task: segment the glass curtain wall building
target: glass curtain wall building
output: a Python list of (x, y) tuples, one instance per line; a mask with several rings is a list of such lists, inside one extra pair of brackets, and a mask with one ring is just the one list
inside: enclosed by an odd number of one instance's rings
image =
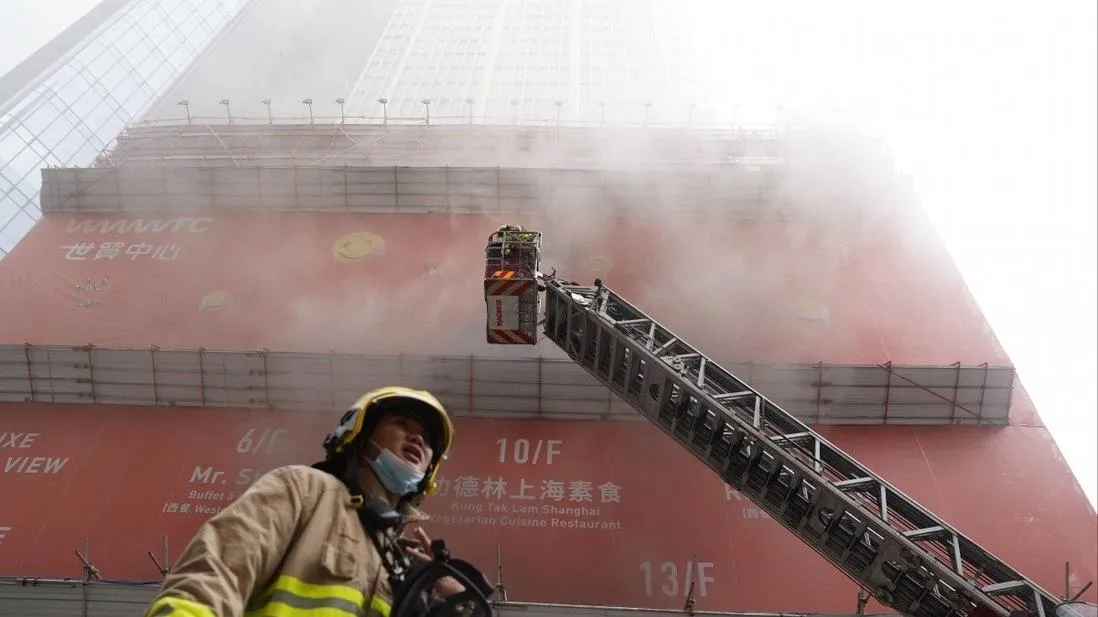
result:
[(702, 102), (708, 99), (695, 50), (691, 3), (675, 0), (402, 0), (348, 100), (349, 115), (394, 119), (429, 118), (445, 122), (463, 121), (493, 124), (578, 125), (662, 123), (683, 125), (703, 119), (707, 113)]
[(38, 201), (41, 183), (39, 169), (52, 166), (89, 167), (125, 126), (140, 114), (180, 76), (210, 42), (236, 17), (249, 0), (132, 0), (40, 76), (8, 101), (0, 103), (0, 258), (4, 258), (41, 216)]

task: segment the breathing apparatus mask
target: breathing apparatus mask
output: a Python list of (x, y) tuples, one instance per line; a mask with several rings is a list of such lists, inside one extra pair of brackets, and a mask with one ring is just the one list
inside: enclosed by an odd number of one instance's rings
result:
[[(377, 458), (365, 460), (383, 486), (390, 492), (401, 497), (401, 504), (418, 505), (423, 498), (437, 490), (435, 475), (452, 442), (453, 425), (440, 402), (428, 392), (399, 387), (377, 389), (364, 395), (345, 413), (336, 429), (325, 438), (326, 460), (313, 466), (335, 475), (347, 486), (364, 529), (379, 553), (395, 596), (389, 617), (492, 617), (488, 599), (495, 590), (484, 574), (467, 562), (451, 558), (443, 540), (432, 541), (433, 560), (425, 563), (414, 563), (404, 548), (400, 537), (405, 521), (399, 509), (394, 509), (388, 502), (368, 496), (357, 484), (357, 463), (363, 445), (369, 441), (380, 451)], [(395, 410), (410, 412), (426, 426), (433, 453), (432, 460), (425, 473), (368, 438), (382, 415)], [(461, 584), (464, 590), (447, 598), (439, 598), (433, 591), (439, 581), (449, 577)]]
[[(403, 516), (383, 501), (372, 499), (365, 501), (359, 511), (363, 524), (378, 550), (394, 593), (389, 617), (492, 617), (492, 611), (487, 599), (495, 592), (492, 584), (482, 572), (467, 562), (452, 558), (443, 540), (437, 539), (431, 543), (432, 560), (424, 563), (413, 563), (401, 546), (402, 542), (396, 533), (403, 525)], [(463, 590), (446, 598), (438, 597), (435, 591), (437, 584), (444, 578), (452, 578), (462, 585)]]
[[(495, 590), (484, 574), (467, 562), (451, 558), (443, 540), (433, 540), (431, 546), (433, 561), (413, 566), (405, 577), (404, 583), (394, 597), (391, 616), (420, 615), (427, 617), (492, 617), (492, 612), (487, 600)], [(446, 598), (438, 598), (433, 591), (440, 580), (448, 577), (453, 578), (465, 588), (461, 591)]]

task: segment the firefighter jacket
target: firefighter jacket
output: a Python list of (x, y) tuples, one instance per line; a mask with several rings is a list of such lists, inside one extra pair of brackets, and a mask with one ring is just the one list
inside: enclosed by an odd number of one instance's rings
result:
[[(262, 476), (241, 497), (205, 522), (165, 578), (145, 617), (306, 617), (310, 615), (388, 617), (392, 596), (387, 575), (375, 546), (365, 532), (346, 486), (332, 475), (312, 467), (295, 465), (278, 468)], [(385, 494), (373, 476), (363, 479), (363, 491), (379, 498)], [(407, 522), (418, 522), (428, 518), (422, 512), (409, 506), (403, 511)]]

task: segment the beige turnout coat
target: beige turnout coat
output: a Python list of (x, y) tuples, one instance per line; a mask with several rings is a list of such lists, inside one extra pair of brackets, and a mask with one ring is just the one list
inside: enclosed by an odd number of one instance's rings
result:
[[(377, 550), (364, 532), (348, 489), (333, 475), (307, 466), (293, 465), (278, 468), (259, 478), (241, 497), (204, 523), (166, 577), (155, 600), (146, 613), (146, 617), (306, 617), (314, 614), (329, 617), (356, 617), (364, 615), (388, 617), (392, 594)], [(426, 520), (425, 514), (409, 506), (404, 512), (407, 522)], [(384, 494), (375, 478), (372, 485), (362, 487), (367, 493), (380, 497)]]

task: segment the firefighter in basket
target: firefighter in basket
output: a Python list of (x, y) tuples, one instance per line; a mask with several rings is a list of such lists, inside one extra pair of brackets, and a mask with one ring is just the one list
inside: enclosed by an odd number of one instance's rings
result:
[(539, 276), (535, 274), (537, 259), (537, 248), (528, 243), (533, 243), (537, 237), (537, 233), (529, 231), (521, 225), (503, 225), (490, 235), (486, 253), (488, 269), (499, 268), (506, 269), (511, 267), (526, 270), (528, 276)]
[(503, 242), (505, 235), (509, 233), (510, 237), (509, 239), (516, 242), (532, 242), (535, 238), (535, 234), (526, 230), (526, 228), (520, 225), (500, 225), (497, 229), (489, 238), (489, 242)]
[(205, 522), (165, 578), (145, 616), (216, 617), (294, 617), (312, 614), (383, 617), (491, 617), (487, 599), (494, 591), (484, 575), (467, 563), (450, 557), (443, 541), (432, 541), (419, 525), (428, 517), (416, 506), (436, 489), (436, 476), (453, 440), (454, 426), (442, 405), (431, 393), (402, 387), (384, 387), (363, 395), (342, 417), (337, 428), (324, 439), (325, 459), (311, 466), (285, 465), (262, 476), (238, 499)]

